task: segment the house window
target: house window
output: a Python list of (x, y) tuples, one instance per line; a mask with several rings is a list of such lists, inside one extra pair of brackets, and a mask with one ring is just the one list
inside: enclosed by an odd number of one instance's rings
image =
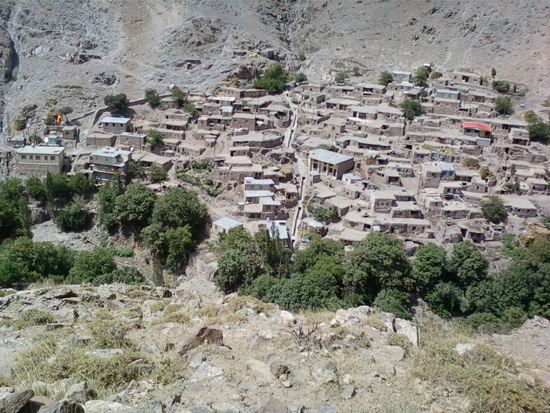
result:
[(53, 161), (55, 160), (55, 156), (50, 156), (50, 160)]
[(41, 159), (39, 155), (36, 155), (36, 160), (40, 160)]
[(29, 155), (29, 159), (32, 160), (33, 160), (33, 155)]
[(26, 159), (26, 155), (21, 155), (21, 159), (24, 159), (22, 160)]

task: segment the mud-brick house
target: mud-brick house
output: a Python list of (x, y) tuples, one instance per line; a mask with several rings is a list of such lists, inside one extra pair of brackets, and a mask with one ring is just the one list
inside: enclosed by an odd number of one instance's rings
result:
[(353, 157), (322, 149), (315, 149), (310, 152), (308, 159), (308, 167), (309, 171), (314, 171), (318, 172), (322, 175), (336, 179), (341, 179), (343, 174), (353, 169), (355, 164)]
[(108, 132), (117, 134), (118, 133), (126, 132), (129, 124), (131, 120), (130, 118), (109, 116), (100, 120), (100, 126), (104, 132)]
[(20, 175), (29, 176), (42, 176), (48, 173), (59, 173), (62, 171), (65, 147), (39, 146), (32, 145), (17, 149), (16, 153), (17, 171)]

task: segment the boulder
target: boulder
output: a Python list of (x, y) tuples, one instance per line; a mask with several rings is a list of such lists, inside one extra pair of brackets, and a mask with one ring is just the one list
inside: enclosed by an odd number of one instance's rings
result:
[(71, 385), (65, 393), (64, 398), (68, 401), (79, 403), (85, 403), (89, 399), (95, 397), (95, 391), (89, 387), (86, 382), (83, 381), (78, 383)]
[(43, 298), (48, 300), (55, 299), (61, 299), (66, 298), (77, 297), (77, 295), (71, 288), (65, 287), (61, 287), (63, 288), (58, 288), (50, 290), (50, 291), (43, 295)]
[(85, 411), (83, 407), (79, 404), (73, 401), (67, 400), (66, 399), (57, 402), (51, 406), (47, 408), (40, 410), (40, 413), (84, 413)]
[(289, 411), (286, 405), (279, 400), (271, 396), (266, 402), (262, 403), (258, 409), (253, 412), (255, 413), (288, 413)]
[(331, 320), (330, 324), (332, 327), (341, 326), (351, 327), (355, 327), (360, 325), (362, 319), (370, 315), (373, 311), (370, 307), (366, 306), (362, 306), (354, 308), (350, 308), (346, 310), (340, 309), (336, 312), (335, 317)]
[(251, 373), (259, 382), (263, 384), (267, 383), (271, 383), (274, 381), (274, 377), (270, 370), (270, 366), (263, 362), (262, 361), (253, 359), (246, 362), (248, 368)]
[(352, 385), (348, 385), (344, 387), (342, 391), (342, 397), (345, 399), (350, 399), (354, 397), (356, 393), (355, 387)]
[(0, 388), (0, 412), (5, 413), (18, 413), (27, 403), (34, 395), (34, 391), (32, 389), (28, 389), (17, 391), (12, 388)]
[(194, 374), (190, 377), (189, 381), (193, 382), (194, 381), (201, 381), (214, 379), (223, 377), (224, 373), (224, 370), (206, 361), (199, 366), (199, 367)]
[(405, 335), (412, 342), (413, 346), (418, 347), (419, 343), (419, 334), (418, 327), (409, 321), (398, 318), (396, 318), (393, 323), (395, 332)]
[(296, 322), (294, 315), (287, 311), (283, 310), (281, 310), (279, 314), (279, 316), (284, 324), (289, 325), (289, 326), (295, 324)]
[(463, 356), (470, 352), (474, 350), (475, 346), (475, 344), (469, 343), (458, 343), (454, 348), (455, 351), (461, 356)]
[(119, 403), (100, 400), (89, 400), (84, 406), (86, 413), (135, 413), (136, 409), (133, 407), (127, 406)]
[(208, 344), (212, 344), (223, 345), (223, 333), (221, 330), (203, 326), (199, 330), (187, 343), (183, 345), (179, 353), (180, 355), (184, 355), (193, 349), (205, 343)]
[(281, 377), (282, 374), (287, 375), (290, 373), (290, 369), (287, 364), (283, 363), (279, 361), (274, 361), (270, 363), (270, 370), (273, 375), (277, 378)]
[(184, 356), (185, 361), (188, 363), (188, 367), (191, 368), (195, 369), (199, 367), (206, 359), (206, 356), (201, 352), (196, 349), (194, 349), (190, 351)]

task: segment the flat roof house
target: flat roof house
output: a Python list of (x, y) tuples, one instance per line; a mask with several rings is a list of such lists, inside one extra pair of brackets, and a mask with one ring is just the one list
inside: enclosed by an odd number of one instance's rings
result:
[(344, 173), (348, 172), (354, 168), (355, 164), (353, 157), (322, 149), (316, 149), (309, 152), (308, 163), (308, 167), (309, 171), (316, 171), (323, 175), (337, 179), (341, 179)]
[(21, 148), (16, 151), (16, 159), (18, 167), (18, 174), (29, 176), (36, 175), (45, 175), (49, 172), (54, 173), (60, 173), (62, 169), (65, 149), (64, 147), (52, 146), (38, 146), (32, 145)]
[(104, 132), (119, 133), (126, 132), (131, 119), (123, 117), (115, 117), (109, 116), (100, 120), (100, 126)]
[(90, 156), (90, 162), (92, 166), (92, 176), (102, 181), (108, 181), (117, 177), (117, 176), (126, 177), (126, 172), (127, 164), (131, 157), (132, 152), (130, 151), (119, 148), (106, 147), (94, 152)]
[(212, 223), (212, 229), (214, 233), (229, 233), (234, 230), (243, 226), (244, 225), (240, 222), (228, 217), (223, 217), (213, 222)]

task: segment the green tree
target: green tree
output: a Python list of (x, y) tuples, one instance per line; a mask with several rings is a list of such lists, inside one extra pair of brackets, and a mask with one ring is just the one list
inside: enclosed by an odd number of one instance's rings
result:
[(399, 105), (403, 113), (406, 118), (411, 119), (415, 117), (415, 116), (419, 116), (422, 112), (422, 108), (420, 102), (416, 100), (410, 99), (404, 99)]
[(508, 93), (510, 90), (510, 85), (508, 82), (498, 81), (493, 81), (492, 85), (495, 90), (500, 93)]
[(151, 129), (147, 132), (146, 137), (146, 142), (149, 144), (152, 151), (163, 146), (164, 144), (163, 138), (160, 132), (154, 129)]
[(111, 110), (119, 111), (123, 111), (129, 107), (129, 101), (126, 94), (122, 93), (115, 95), (109, 95), (104, 98), (104, 102), (107, 107)]
[(176, 99), (177, 101), (180, 106), (186, 102), (187, 98), (187, 94), (179, 88), (175, 87), (172, 91), (171, 94), (172, 98)]
[(347, 73), (343, 72), (338, 72), (335, 77), (335, 82), (338, 83), (344, 83), (348, 77)]
[(37, 201), (42, 202), (46, 201), (46, 192), (45, 187), (40, 178), (36, 177), (31, 177), (26, 180), (25, 186), (25, 190), (29, 196)]
[(332, 240), (320, 237), (317, 235), (312, 237), (310, 243), (306, 249), (297, 251), (296, 250), (294, 262), (294, 272), (299, 273), (303, 273), (309, 268), (315, 265), (315, 263), (327, 257), (332, 257), (337, 261), (341, 262), (344, 258), (344, 246), (341, 242), (337, 242)]
[(200, 112), (196, 109), (195, 105), (189, 102), (183, 104), (183, 109), (188, 112), (188, 113), (194, 117), (197, 117), (199, 113)]
[(115, 213), (116, 198), (123, 193), (122, 182), (118, 177), (117, 179), (106, 183), (105, 185), (100, 188), (98, 196), (98, 213), (101, 224), (109, 231), (113, 231), (118, 225), (118, 218)]
[(294, 78), (297, 83), (300, 83), (307, 82), (308, 79), (306, 74), (299, 72), (301, 73), (296, 73), (294, 74)]
[(207, 208), (198, 198), (195, 192), (182, 188), (172, 188), (166, 190), (164, 195), (157, 200), (154, 207), (152, 218), (152, 223), (160, 224), (163, 228), (176, 228), (188, 225), (195, 241), (199, 239), (203, 234), (206, 222), (207, 214)]
[(151, 218), (157, 197), (153, 191), (140, 183), (129, 184), (124, 193), (116, 197), (114, 212), (118, 219), (132, 225), (140, 227), (147, 225)]
[(429, 304), (431, 309), (437, 314), (445, 318), (450, 318), (451, 316), (460, 312), (462, 300), (462, 290), (454, 284), (450, 282), (440, 282), (433, 287), (433, 288), (425, 297), (426, 302)]
[(22, 236), (30, 236), (30, 211), (28, 207), (28, 199), (22, 181), (16, 178), (12, 178), (0, 183), (0, 242), (7, 239)]
[(90, 252), (83, 252), (76, 256), (73, 267), (69, 270), (68, 283), (75, 283), (92, 282), (97, 277), (106, 274), (112, 273), (117, 267), (112, 255), (106, 249), (97, 248)]
[(65, 106), (58, 109), (57, 110), (58, 113), (64, 116), (65, 116), (66, 121), (69, 122), (68, 115), (72, 113), (73, 113), (73, 108), (69, 106)]
[(455, 245), (452, 252), (449, 263), (449, 268), (452, 274), (454, 274), (459, 285), (464, 289), (485, 279), (486, 279), (489, 266), (487, 259), (483, 255), (472, 242), (462, 242)]
[(279, 62), (269, 68), (265, 71), (262, 77), (254, 82), (254, 87), (261, 89), (267, 89), (269, 93), (274, 94), (280, 93), (284, 90), (286, 82), (288, 81), (288, 75)]
[(274, 286), (280, 282), (279, 278), (272, 276), (268, 274), (262, 274), (253, 280), (248, 287), (244, 287), (239, 290), (240, 295), (248, 296), (252, 296), (257, 298), (263, 301), (270, 302), (268, 295), (271, 293), (272, 297), (275, 297), (279, 291), (271, 291)]
[(408, 293), (395, 289), (384, 289), (378, 293), (372, 305), (380, 311), (389, 312), (400, 318), (409, 319), (411, 315), (409, 308), (410, 296)]
[(404, 252), (403, 242), (384, 233), (372, 232), (362, 241), (356, 245), (354, 251), (350, 254), (348, 270), (346, 276), (346, 283), (351, 294), (357, 297), (359, 303), (370, 303), (381, 289), (394, 289), (406, 292), (410, 292), (415, 281), (410, 277), (411, 265)]
[(390, 72), (386, 71), (382, 71), (378, 79), (378, 82), (383, 85), (387, 85), (386, 86), (390, 83), (394, 81), (393, 76)]
[(480, 203), (480, 205), (486, 219), (492, 222), (497, 223), (503, 221), (507, 217), (507, 213), (506, 208), (501, 198), (497, 196), (490, 196), (487, 200)]
[(85, 208), (85, 201), (80, 197), (76, 197), (73, 202), (63, 209), (58, 211), (55, 218), (56, 223), (64, 232), (73, 231), (79, 231), (88, 227), (91, 221), (91, 216)]
[(175, 269), (182, 267), (187, 261), (189, 254), (193, 249), (195, 245), (189, 226), (187, 224), (186, 226), (173, 229), (169, 229), (166, 233), (167, 251), (166, 264)]
[(15, 284), (34, 282), (46, 278), (52, 278), (58, 280), (62, 280), (66, 278), (73, 263), (75, 253), (68, 248), (61, 246), (55, 246), (50, 243), (35, 243), (29, 238), (25, 237), (21, 237), (7, 241), (0, 246), (0, 286), (5, 287), (9, 287)]
[(513, 105), (510, 97), (506, 96), (504, 97), (500, 96), (495, 99), (494, 106), (495, 109), (499, 114), (510, 115), (513, 113)]
[(411, 80), (415, 85), (420, 86), (425, 85), (429, 77), (429, 73), (427, 68), (423, 66), (417, 69)]
[(65, 174), (56, 173), (52, 173), (48, 172), (46, 176), (45, 185), (46, 195), (49, 202), (59, 201), (64, 203), (71, 199), (72, 193), (71, 189), (68, 184), (67, 177)]
[(497, 74), (497, 72), (495, 68), (492, 68), (491, 71), (491, 75), (493, 79), (495, 79)]
[(411, 273), (412, 278), (414, 279), (418, 290), (424, 294), (429, 291), (432, 290), (435, 284), (445, 279), (446, 275), (445, 271), (447, 266), (446, 252), (444, 248), (436, 245), (433, 242), (425, 245), (420, 246), (416, 252)]
[(128, 163), (127, 172), (127, 176), (129, 180), (135, 179), (133, 178), (139, 179), (143, 178), (145, 175), (145, 169), (142, 163), (138, 161), (129, 161)]
[(118, 268), (111, 272), (96, 277), (91, 281), (93, 285), (97, 286), (102, 284), (121, 283), (132, 285), (139, 285), (144, 283), (145, 279), (142, 273), (138, 269), (134, 267), (126, 266), (127, 267)]
[(527, 128), (529, 132), (529, 136), (531, 140), (546, 143), (550, 140), (550, 125), (543, 122), (538, 122), (529, 124)]
[(155, 107), (159, 105), (160, 103), (160, 97), (155, 89), (146, 89), (145, 92), (145, 98), (151, 107)]
[(241, 229), (237, 229), (228, 234), (219, 241), (218, 248), (219, 253), (218, 260), (218, 272), (215, 278), (216, 284), (225, 292), (232, 292), (236, 291), (240, 288), (249, 286), (256, 278), (265, 272), (265, 264), (263, 255), (258, 245), (249, 233)]
[(168, 174), (165, 169), (159, 166), (152, 165), (150, 169), (149, 174), (149, 179), (153, 182), (159, 182), (165, 180), (168, 176)]
[(93, 186), (90, 180), (87, 176), (80, 172), (78, 172), (69, 178), (67, 185), (68, 185), (69, 190), (76, 194), (85, 195), (93, 190)]

